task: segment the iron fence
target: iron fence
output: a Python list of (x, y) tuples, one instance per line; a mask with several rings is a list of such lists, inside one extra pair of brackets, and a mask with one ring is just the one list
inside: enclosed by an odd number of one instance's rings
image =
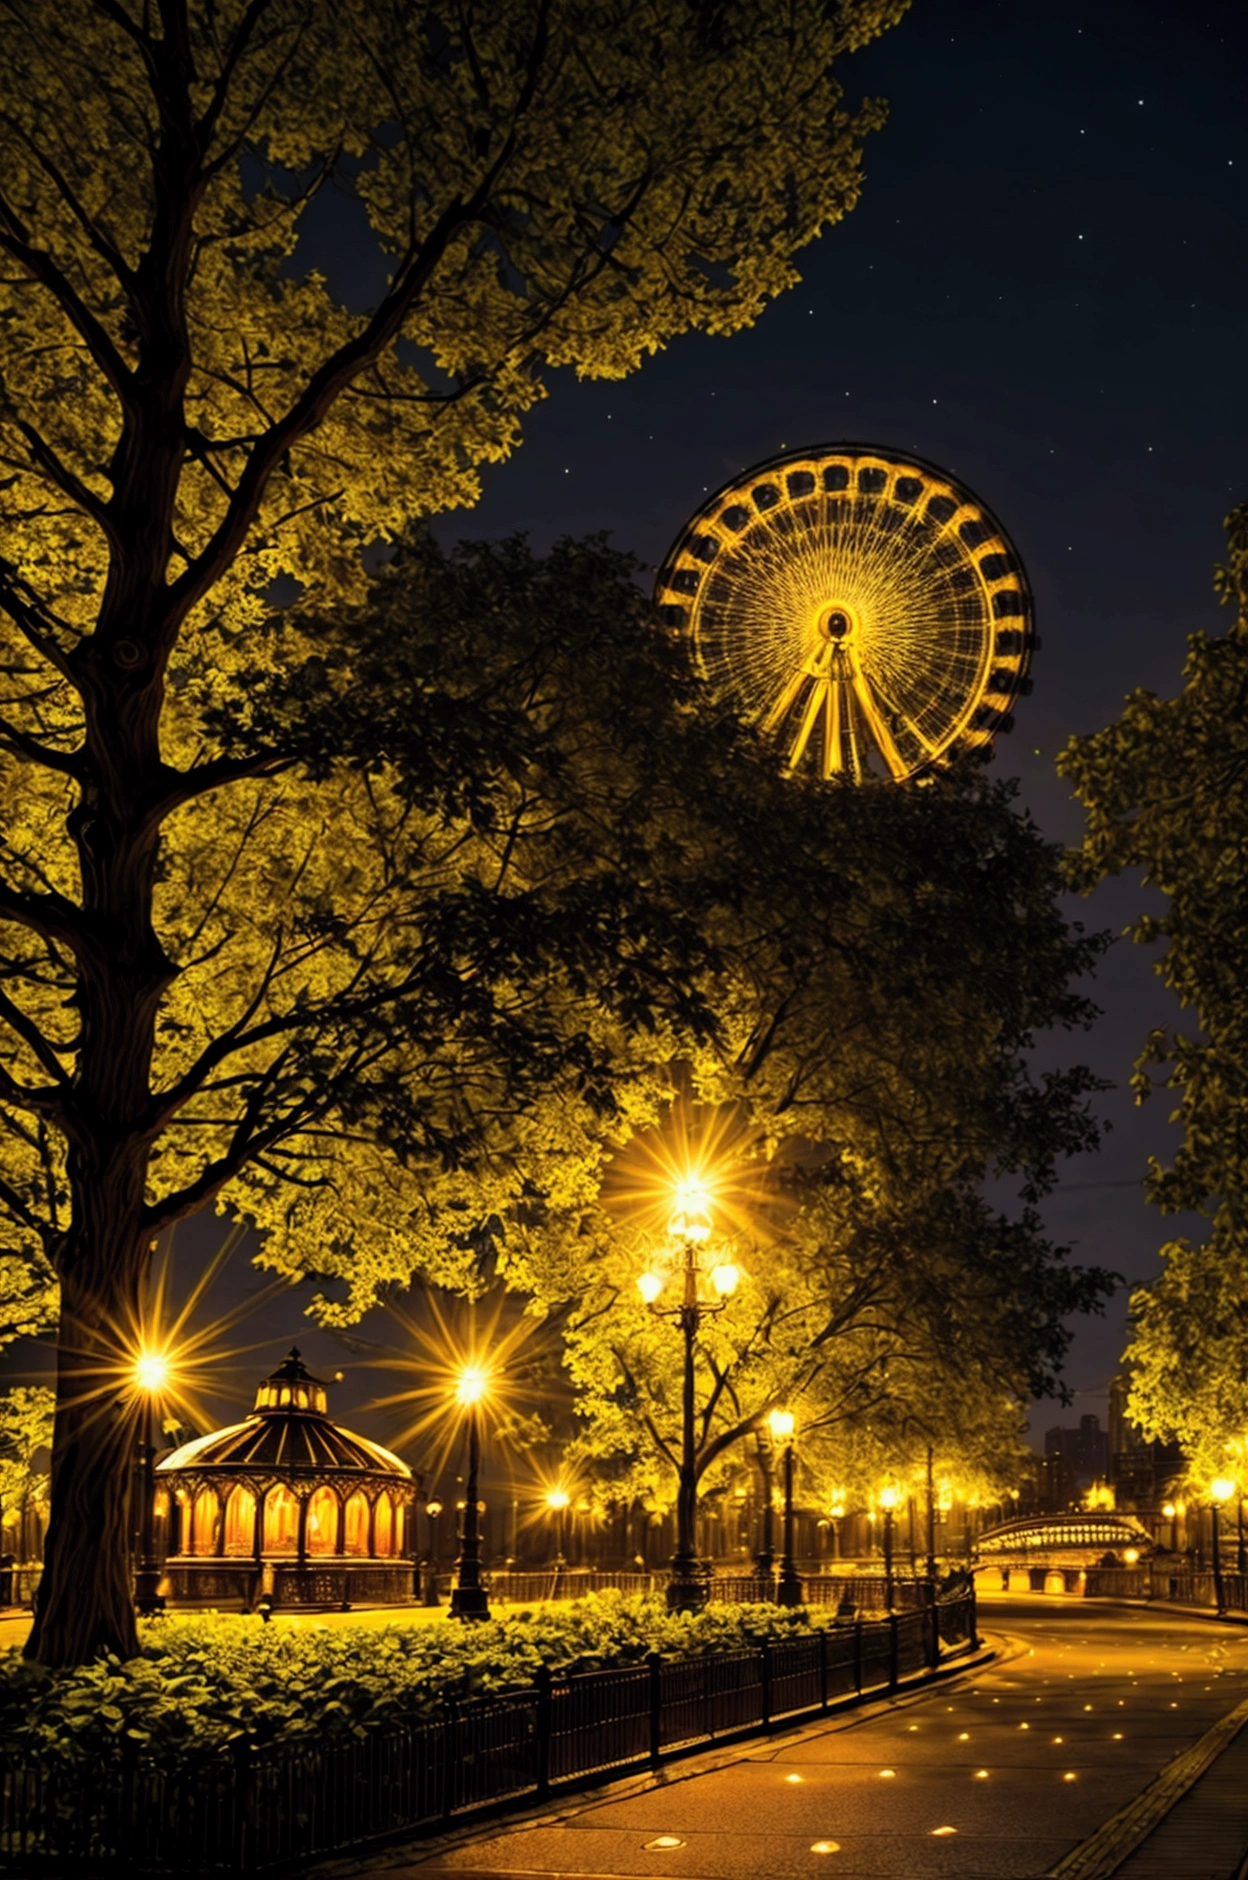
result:
[(556, 1679), (542, 1672), (531, 1689), (444, 1706), (441, 1716), (338, 1741), (318, 1738), (253, 1750), (246, 1744), (202, 1764), (170, 1771), (141, 1758), (128, 1738), (118, 1762), (90, 1770), (48, 1768), (11, 1753), (0, 1758), (0, 1854), (32, 1871), (52, 1862), (139, 1874), (256, 1873), (444, 1821), (519, 1798), (543, 1796), (553, 1786), (636, 1767), (731, 1736), (824, 1712), (835, 1700), (896, 1687), (898, 1680), (975, 1641), (974, 1591), (921, 1608), (838, 1624), (751, 1649), (670, 1661), (653, 1654), (643, 1663)]
[[(1089, 1596), (1160, 1600), (1181, 1605), (1218, 1609), (1216, 1578), (1210, 1570), (1172, 1569), (1164, 1562), (1154, 1562), (1133, 1568), (1089, 1568), (1085, 1577), (1085, 1593)], [(1248, 1577), (1234, 1572), (1223, 1572), (1223, 1610), (1239, 1612), (1248, 1611)]]

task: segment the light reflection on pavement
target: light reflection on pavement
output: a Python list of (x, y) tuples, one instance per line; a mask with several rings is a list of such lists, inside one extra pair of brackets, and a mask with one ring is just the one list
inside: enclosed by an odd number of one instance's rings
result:
[(1035, 1597), (989, 1597), (981, 1605), (981, 1630), (1003, 1649), (1000, 1659), (959, 1683), (896, 1702), (866, 1719), (850, 1713), (814, 1729), (744, 1743), (733, 1762), (699, 1773), (676, 1762), (653, 1784), (626, 1794), (562, 1797), (542, 1822), (492, 1823), (454, 1845), (422, 1850), (418, 1843), (361, 1862), (353, 1871), (434, 1880), (436, 1876), (543, 1876), (543, 1880), (670, 1875), (683, 1880), (781, 1880), (818, 1873), (867, 1880), (1017, 1880), (1042, 1874), (1147, 1786), (1163, 1767), (1248, 1694), (1248, 1636), (1236, 1629), (1159, 1611)]

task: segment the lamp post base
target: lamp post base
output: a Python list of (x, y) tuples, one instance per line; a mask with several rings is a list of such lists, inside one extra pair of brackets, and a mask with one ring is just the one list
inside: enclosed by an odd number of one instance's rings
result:
[(709, 1598), (709, 1571), (706, 1565), (691, 1555), (675, 1555), (672, 1560), (669, 1579), (665, 1591), (666, 1606), (670, 1612), (695, 1613), (704, 1610)]
[(778, 1579), (775, 1596), (777, 1604), (783, 1607), (795, 1607), (803, 1605), (803, 1581), (791, 1562), (785, 1562), (782, 1566)]
[(491, 1618), (486, 1589), (479, 1584), (471, 1585), (457, 1584), (452, 1590), (449, 1608), (450, 1616), (472, 1621), (485, 1621)]
[(134, 1583), (134, 1601), (136, 1609), (141, 1616), (148, 1617), (164, 1611), (166, 1602), (159, 1589), (162, 1573), (159, 1567), (141, 1565), (136, 1569)]

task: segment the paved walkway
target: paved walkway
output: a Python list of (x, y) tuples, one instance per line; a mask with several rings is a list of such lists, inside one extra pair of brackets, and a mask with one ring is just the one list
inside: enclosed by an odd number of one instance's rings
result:
[[(615, 1880), (671, 1875), (676, 1880), (802, 1880), (813, 1873), (879, 1880), (1030, 1880), (1059, 1872), (1065, 1880), (1233, 1880), (1248, 1842), (1248, 1735), (1208, 1734), (1248, 1696), (1248, 1639), (1241, 1631), (1137, 1608), (1017, 1599), (985, 1600), (982, 1624), (1002, 1648), (998, 1661), (950, 1685), (854, 1715), (681, 1764), (601, 1793), (568, 1797), (554, 1810), (349, 1862), (327, 1863), (326, 1873), (386, 1876), (386, 1880)], [(1179, 1756), (1206, 1761), (1214, 1753), (1186, 1804), (1170, 1767)], [(1102, 1832), (1117, 1817), (1108, 1851)]]

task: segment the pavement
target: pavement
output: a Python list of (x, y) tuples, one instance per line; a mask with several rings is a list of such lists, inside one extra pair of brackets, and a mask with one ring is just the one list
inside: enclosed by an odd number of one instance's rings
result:
[(535, 1810), (369, 1856), (318, 1864), (319, 1875), (417, 1880), (794, 1880), (818, 1873), (864, 1880), (1142, 1880), (1237, 1880), (1248, 1840), (1248, 1686), (1248, 1635), (1204, 1619), (1123, 1605), (1001, 1596), (982, 1601), (981, 1627), (998, 1652), (995, 1659), (948, 1683), (811, 1726), (697, 1757)]

